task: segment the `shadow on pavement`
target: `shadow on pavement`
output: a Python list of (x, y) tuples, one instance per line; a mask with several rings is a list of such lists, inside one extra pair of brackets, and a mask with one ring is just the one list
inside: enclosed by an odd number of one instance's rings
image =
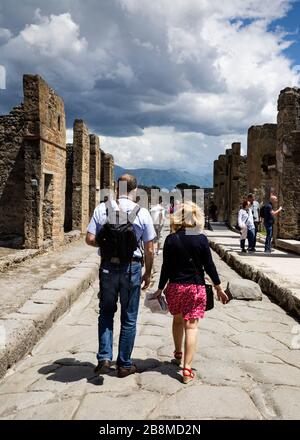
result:
[[(51, 364), (41, 367), (38, 371), (39, 374), (48, 375), (47, 380), (55, 381), (65, 383), (77, 382), (85, 378), (89, 384), (90, 383), (96, 386), (100, 386), (104, 385), (106, 376), (117, 377), (115, 365), (113, 365), (109, 373), (101, 375), (97, 375), (94, 371), (95, 365), (89, 362), (82, 362), (73, 358), (63, 358), (55, 361)], [(140, 359), (133, 359), (133, 361), (136, 365), (139, 373), (154, 371), (163, 375), (167, 375), (176, 380), (182, 380), (179, 372), (181, 368), (177, 365), (170, 362), (162, 362), (152, 358), (142, 360)], [(118, 378), (121, 388), (122, 379)]]

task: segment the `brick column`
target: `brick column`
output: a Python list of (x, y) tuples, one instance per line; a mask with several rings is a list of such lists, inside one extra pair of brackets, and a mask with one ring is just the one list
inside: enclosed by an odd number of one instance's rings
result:
[(99, 137), (93, 134), (89, 135), (90, 143), (90, 180), (89, 203), (89, 217), (91, 218), (93, 214), (95, 208), (100, 202), (100, 196), (101, 174), (101, 162), (100, 146)]
[(75, 120), (73, 130), (74, 137), (73, 138), (73, 177), (72, 181), (73, 185), (72, 204), (72, 230), (79, 230), (84, 234), (89, 222), (89, 188), (90, 182), (89, 178), (90, 168), (90, 144), (88, 128), (82, 120)]
[(289, 239), (296, 239), (300, 240), (300, 176), (299, 172), (300, 164), (300, 88), (287, 88), (281, 91), (278, 101), (278, 134), (277, 157), (278, 182), (279, 204), (284, 207), (285, 212), (280, 214), (278, 221), (278, 238)]

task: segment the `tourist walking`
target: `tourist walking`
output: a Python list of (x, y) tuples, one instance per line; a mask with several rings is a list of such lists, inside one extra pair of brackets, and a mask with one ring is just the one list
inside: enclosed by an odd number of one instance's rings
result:
[(273, 226), (275, 221), (275, 217), (279, 215), (279, 214), (283, 209), (281, 205), (277, 210), (274, 210), (274, 204), (277, 203), (278, 199), (276, 195), (271, 193), (269, 202), (263, 206), (261, 210), (261, 214), (260, 214), (263, 219), (266, 232), (265, 247), (264, 252), (267, 253), (271, 253), (272, 251)]
[(240, 241), (241, 251), (246, 254), (245, 244), (247, 238), (248, 240), (248, 252), (254, 252), (255, 250), (254, 244), (255, 234), (255, 227), (254, 225), (252, 211), (250, 207), (250, 203), (248, 200), (244, 200), (238, 214), (238, 224), (240, 231), (241, 236)]
[(154, 246), (156, 243), (156, 255), (158, 255), (160, 251), (160, 247), (161, 233), (164, 223), (165, 217), (165, 209), (163, 206), (162, 202), (162, 198), (160, 195), (159, 199), (159, 203), (156, 204), (151, 207), (150, 212), (154, 226), (155, 231), (156, 233), (156, 237), (154, 240)]
[[(153, 260), (153, 241), (155, 237), (155, 232), (149, 211), (135, 203), (137, 188), (137, 182), (134, 176), (126, 174), (118, 179), (118, 202), (107, 202), (107, 204), (100, 204), (95, 210), (87, 230), (86, 243), (92, 246), (100, 247), (101, 265), (99, 274), (100, 286), (99, 296), (100, 302), (100, 310), (98, 324), (99, 348), (97, 355), (98, 364), (94, 372), (101, 374), (109, 372), (113, 356), (113, 333), (114, 315), (117, 310), (118, 297), (120, 298), (121, 312), (121, 326), (119, 338), (118, 356), (116, 361), (118, 377), (125, 377), (136, 372), (136, 366), (132, 363), (131, 356), (134, 344), (136, 332), (136, 326), (140, 297), (140, 291), (142, 283), (144, 289), (149, 286)], [(142, 268), (143, 258), (140, 243), (144, 242), (145, 262), (145, 272), (142, 278)]]
[(253, 193), (249, 193), (247, 199), (250, 203), (250, 208), (252, 212), (254, 225), (255, 229), (255, 234), (253, 244), (253, 251), (256, 251), (256, 247), (257, 235), (259, 229), (260, 219), (260, 206), (259, 202), (255, 199), (255, 195)]
[(218, 298), (225, 304), (229, 299), (222, 288), (216, 268), (213, 261), (207, 237), (201, 232), (204, 225), (204, 214), (196, 204), (190, 201), (186, 201), (178, 209), (174, 215), (171, 227), (173, 232), (166, 238), (163, 251), (163, 261), (158, 289), (155, 294), (158, 298), (167, 284), (164, 291), (170, 312), (173, 316), (173, 336), (175, 348), (173, 362), (180, 365), (182, 358), (182, 347), (184, 338), (183, 375), (183, 382), (187, 383), (194, 378), (192, 363), (196, 347), (198, 320), (203, 318), (206, 306), (206, 292), (204, 276), (204, 270), (209, 275), (216, 289)]

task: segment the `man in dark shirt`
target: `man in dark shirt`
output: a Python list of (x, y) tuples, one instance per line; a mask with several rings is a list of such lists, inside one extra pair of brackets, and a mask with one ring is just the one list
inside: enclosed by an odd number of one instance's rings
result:
[(280, 205), (279, 209), (275, 210), (273, 208), (273, 204), (277, 202), (278, 200), (277, 196), (273, 194), (271, 194), (269, 203), (266, 204), (264, 208), (264, 225), (266, 230), (265, 249), (265, 253), (271, 253), (271, 245), (273, 233), (273, 226), (275, 219), (276, 216), (282, 211), (282, 207)]

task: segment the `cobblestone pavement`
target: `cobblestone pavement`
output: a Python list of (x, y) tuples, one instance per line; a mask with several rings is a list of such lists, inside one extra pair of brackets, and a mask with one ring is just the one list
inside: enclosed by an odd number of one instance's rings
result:
[(88, 256), (92, 254), (94, 250), (85, 244), (82, 238), (82, 240), (71, 243), (55, 251), (49, 251), (46, 255), (37, 256), (32, 259), (27, 260), (15, 267), (13, 267), (5, 272), (0, 274), (0, 317), (8, 313), (11, 313), (19, 309), (32, 294), (40, 289), (42, 285), (56, 278), (68, 270), (73, 268)]
[[(300, 349), (292, 349), (300, 338), (291, 332), (296, 330), (297, 322), (265, 296), (261, 302), (233, 301), (225, 306), (218, 303), (199, 324), (198, 350), (194, 364), (198, 378), (187, 386), (181, 383), (180, 369), (169, 362), (173, 347), (171, 333), (171, 316), (153, 314), (141, 304), (138, 325), (138, 332), (133, 356), (140, 372), (124, 379), (117, 378), (113, 367), (110, 374), (96, 377), (93, 371), (97, 341), (98, 285), (94, 284), (52, 328), (35, 348), (32, 354), (17, 364), (0, 383), (0, 419), (7, 419), (262, 419), (291, 418), (300, 419)], [(213, 255), (223, 283), (233, 278), (240, 278), (217, 255)], [(158, 280), (161, 254), (155, 261), (154, 284)], [(115, 355), (117, 350), (118, 319), (116, 319), (115, 338)]]

